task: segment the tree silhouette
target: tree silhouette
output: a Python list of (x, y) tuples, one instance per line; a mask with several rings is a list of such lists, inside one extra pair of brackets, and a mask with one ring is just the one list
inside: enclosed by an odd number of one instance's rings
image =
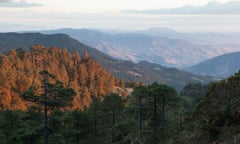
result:
[(76, 94), (74, 90), (71, 88), (66, 88), (64, 87), (62, 82), (58, 80), (56, 80), (54, 84), (48, 82), (48, 78), (52, 78), (54, 79), (55, 77), (47, 71), (41, 71), (40, 74), (43, 75), (43, 93), (39, 95), (36, 95), (35, 91), (38, 90), (31, 87), (28, 91), (23, 94), (22, 96), (24, 99), (38, 104), (39, 106), (44, 108), (44, 113), (45, 137), (45, 144), (48, 144), (48, 113), (49, 111), (52, 112), (60, 109), (71, 105), (73, 98)]

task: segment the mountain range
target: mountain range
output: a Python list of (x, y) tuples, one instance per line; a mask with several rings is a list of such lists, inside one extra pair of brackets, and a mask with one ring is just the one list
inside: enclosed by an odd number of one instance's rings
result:
[[(217, 43), (209, 44), (212, 41), (217, 41), (219, 36), (222, 40), (228, 35), (206, 34), (184, 34), (178, 33), (172, 30), (167, 29), (154, 30), (156, 29), (150, 29), (146, 31), (117, 33), (111, 33), (111, 34), (94, 30), (84, 29), (58, 29), (60, 30), (45, 31), (42, 33), (50, 34), (59, 33), (63, 33), (67, 34), (73, 38), (85, 44), (95, 48), (101, 51), (106, 54), (110, 55), (115, 58), (123, 60), (129, 60), (134, 62), (147, 61), (170, 67), (176, 67), (181, 68), (193, 65), (205, 60), (230, 52), (239, 51), (239, 44), (232, 44), (231, 40), (227, 39), (226, 44), (223, 40), (223, 44), (215, 44)], [(201, 41), (207, 40), (207, 36), (212, 37), (209, 43), (201, 43)], [(188, 40), (181, 39), (181, 35)], [(194, 41), (198, 41), (200, 43), (194, 43)], [(192, 35), (195, 38), (191, 38)]]
[[(150, 69), (129, 61), (117, 60), (107, 55), (100, 51), (85, 45), (67, 35), (63, 34), (57, 34), (49, 35), (37, 33), (0, 33), (0, 39), (1, 37), (0, 46), (0, 50), (4, 53), (8, 53), (9, 50), (12, 49), (22, 48), (23, 50), (27, 50), (34, 44), (40, 44), (47, 47), (55, 46), (61, 48), (66, 48), (69, 52), (74, 53), (72, 52), (78, 51), (81, 55), (86, 51), (89, 53), (90, 57), (97, 61), (105, 68), (109, 71), (115, 76), (119, 79), (126, 81), (131, 81), (142, 82), (146, 84), (149, 84), (155, 81), (160, 82), (158, 83), (168, 84), (173, 86), (179, 90), (184, 87), (185, 83), (190, 81), (195, 82), (209, 82), (217, 79), (208, 77), (204, 77), (197, 75), (190, 75), (190, 73), (185, 74), (179, 73), (175, 69), (175, 75), (163, 75), (163, 73), (154, 72)], [(169, 74), (171, 69), (163, 67), (160, 69), (165, 69), (164, 72)], [(173, 77), (178, 77), (185, 80), (179, 82), (175, 82), (175, 78)], [(189, 74), (191, 77), (189, 80)]]

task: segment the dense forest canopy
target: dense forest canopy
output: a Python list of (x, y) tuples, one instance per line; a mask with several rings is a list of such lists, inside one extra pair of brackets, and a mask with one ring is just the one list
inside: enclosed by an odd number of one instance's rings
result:
[(55, 47), (45, 48), (41, 45), (33, 45), (29, 51), (24, 51), (20, 48), (16, 50), (10, 50), (8, 55), (0, 54), (0, 80), (1, 109), (17, 109), (26, 110), (29, 103), (21, 98), (20, 96), (26, 91), (30, 88), (35, 88), (36, 92), (41, 93), (42, 89), (41, 89), (43, 77), (40, 73), (41, 71), (45, 70), (55, 76), (55, 80), (49, 79), (53, 84), (56, 79), (62, 82), (64, 87), (70, 87), (74, 89), (77, 95), (73, 99), (73, 103), (72, 107), (75, 108), (81, 109), (89, 106), (92, 101), (92, 97), (99, 97), (101, 100), (104, 95), (113, 92), (117, 90), (123, 96), (125, 92), (123, 88), (124, 88), (124, 83), (114, 77), (97, 62), (90, 58), (87, 52), (83, 52), (82, 56), (77, 52), (71, 54), (65, 49), (62, 50)]

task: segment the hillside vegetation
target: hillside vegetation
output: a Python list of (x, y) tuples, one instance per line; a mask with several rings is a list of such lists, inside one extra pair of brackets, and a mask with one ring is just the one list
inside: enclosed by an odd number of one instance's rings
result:
[[(97, 62), (89, 57), (87, 52), (82, 53), (82, 58), (78, 52), (72, 54), (67, 51), (67, 49), (60, 49), (56, 47), (45, 48), (41, 45), (33, 45), (29, 51), (23, 51), (22, 49), (12, 50), (6, 55), (0, 53), (0, 97), (1, 97), (0, 101), (1, 109), (19, 109), (23, 110), (26, 109), (29, 103), (21, 98), (21, 95), (31, 87), (42, 87), (43, 76), (39, 74), (41, 71), (45, 70), (54, 75), (56, 79), (62, 82), (65, 87), (70, 87), (74, 89), (77, 94), (74, 98), (72, 108), (76, 109), (81, 109), (85, 107), (88, 107), (94, 97), (98, 97), (100, 100), (105, 94), (111, 93), (115, 91), (117, 87), (124, 87), (123, 81), (118, 80), (114, 77)], [(49, 79), (50, 82), (54, 80)], [(41, 88), (39, 91), (42, 92)]]

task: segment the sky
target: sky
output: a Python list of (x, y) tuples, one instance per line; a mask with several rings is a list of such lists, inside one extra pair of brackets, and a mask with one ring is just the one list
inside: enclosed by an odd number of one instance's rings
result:
[(184, 32), (240, 32), (240, 0), (231, 1), (229, 0), (218, 0), (214, 1), (208, 0), (0, 0), (0, 32), (18, 31), (27, 30), (40, 30), (64, 28), (91, 28), (98, 29), (121, 30), (144, 30), (152, 27), (169, 28)]

